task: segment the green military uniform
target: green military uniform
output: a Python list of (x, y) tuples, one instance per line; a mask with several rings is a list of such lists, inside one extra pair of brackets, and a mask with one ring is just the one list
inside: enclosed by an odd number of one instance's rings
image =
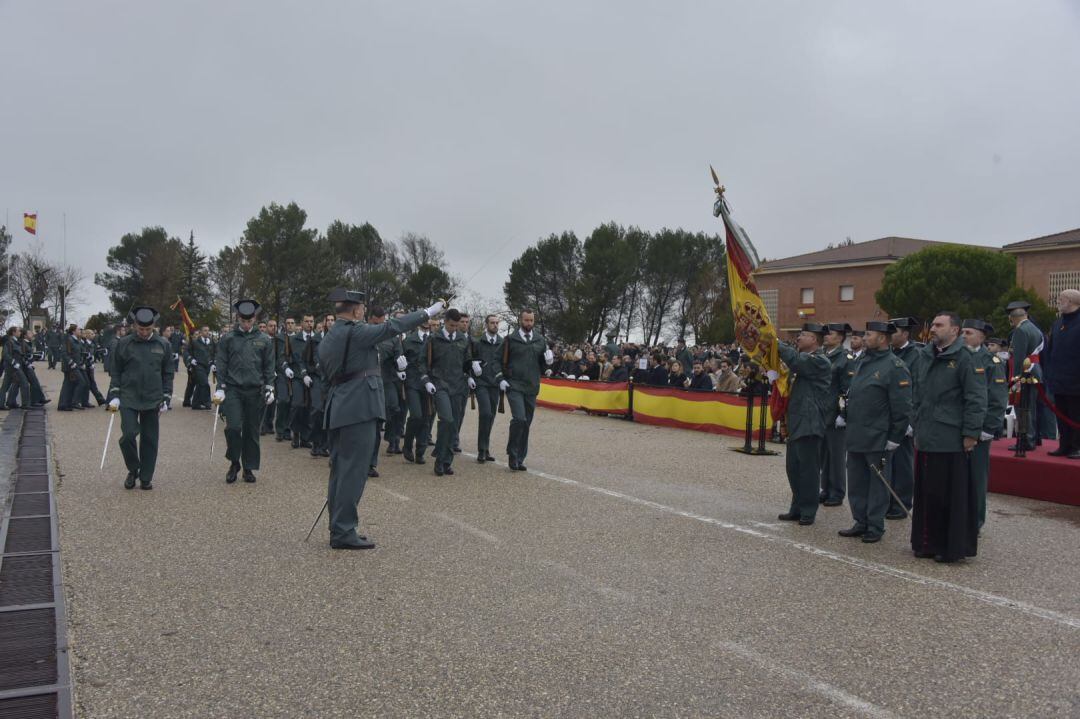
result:
[[(24, 359), (23, 370), (30, 387), (30, 406), (33, 407), (43, 406), (50, 401), (46, 397), (39, 380), (36, 374), (36, 370), (34, 365), (36, 352), (43, 354), (44, 350), (36, 349), (30, 341), (26, 339), (24, 334), (23, 341), (23, 353)], [(40, 338), (40, 335), (36, 335), (35, 341)]]
[[(898, 448), (889, 454), (886, 476), (893, 489), (903, 502), (902, 508), (890, 494), (890, 507), (886, 518), (898, 519), (905, 517), (911, 508), (914, 483), (914, 434), (907, 434)], [(894, 350), (894, 354), (904, 361), (911, 375), (913, 384), (913, 393), (916, 391), (920, 366), (925, 360), (922, 343), (910, 341), (902, 347)], [(914, 317), (889, 319), (894, 326), (913, 332), (919, 327)]]
[(482, 374), (476, 378), (476, 392), (478, 408), (478, 424), (477, 449), (478, 461), (493, 461), (490, 451), (490, 437), (498, 405), (500, 393), (498, 377), (501, 368), (504, 339), (497, 335), (490, 335), (486, 333), (474, 342), (475, 357), (481, 364)]
[(31, 405), (30, 392), (30, 386), (24, 370), (26, 360), (23, 345), (21, 338), (16, 336), (17, 331), (13, 328), (9, 334), (5, 335), (2, 345), (3, 379), (0, 387), (0, 409), (15, 408), (15, 396), (19, 393), (22, 408), (27, 408)]
[[(1012, 331), (1009, 336), (1010, 350), (1012, 354), (1014, 376), (1022, 376), (1024, 369), (1024, 360), (1032, 357), (1033, 363), (1031, 369), (1032, 375), (1042, 382), (1041, 368), (1037, 360), (1044, 342), (1043, 333), (1030, 319), (1024, 319)], [(1037, 416), (1038, 400), (1037, 393), (1033, 387), (1022, 401), (1026, 404), (1026, 416), (1027, 450), (1033, 449), (1038, 435), (1038, 420)], [(1029, 304), (1023, 301), (1009, 304), (1008, 309), (1028, 309)], [(1021, 428), (1017, 427), (1017, 437), (1021, 432)], [(1018, 412), (1022, 407), (1017, 407)]]
[[(260, 426), (267, 399), (273, 391), (274, 372), (271, 339), (254, 327), (245, 332), (239, 324), (233, 330), (220, 339), (216, 353), (217, 389), (224, 392), (224, 399), (221, 405), (226, 424), (225, 433), (227, 444), (226, 457), (232, 463), (226, 481), (235, 481), (237, 468), (243, 467), (245, 481), (254, 482), (255, 478), (252, 472), (260, 468)], [(258, 309), (258, 304), (250, 300), (241, 300), (234, 305), (241, 317), (253, 316)]]
[(319, 359), (318, 349), (323, 337), (317, 333), (312, 333), (304, 343), (300, 358), (298, 381), (304, 388), (302, 395), (308, 409), (305, 425), (307, 429), (307, 439), (311, 444), (311, 456), (329, 456), (326, 433), (323, 427), (323, 418), (326, 389), (321, 365)]
[[(110, 408), (115, 408), (118, 401), (121, 418), (121, 436), (119, 444), (128, 472), (125, 486), (130, 489), (138, 478), (143, 489), (150, 489), (155, 470), (159, 436), (159, 417), (163, 403), (170, 403), (175, 372), (171, 347), (165, 339), (154, 333), (144, 340), (133, 332), (117, 341), (111, 362), (110, 384), (108, 394)], [(131, 314), (133, 321), (145, 327), (154, 324), (158, 315), (151, 307), (134, 308)]]
[[(990, 465), (990, 449), (992, 440), (1001, 433), (1004, 416), (1008, 402), (1008, 381), (1005, 363), (997, 356), (990, 353), (985, 346), (981, 345), (971, 352), (975, 367), (976, 374), (981, 374), (986, 383), (987, 407), (980, 440), (971, 453), (971, 468), (976, 496), (977, 527), (981, 530), (986, 518), (986, 506)], [(980, 320), (965, 320), (964, 326), (980, 330), (986, 335), (994, 331), (992, 326)]]
[[(434, 418), (433, 406), (424, 387), (422, 365), (426, 363), (427, 343), (431, 333), (417, 331), (407, 335), (403, 342), (403, 349), (407, 361), (405, 387), (405, 392), (408, 411), (403, 444), (403, 456), (408, 461), (424, 464), (424, 452), (431, 443), (431, 431)], [(415, 443), (415, 454), (412, 452)]]
[(210, 409), (210, 368), (214, 363), (216, 351), (216, 342), (211, 338), (198, 336), (193, 338), (185, 347), (184, 358), (189, 375), (193, 377), (194, 386), (190, 400), (191, 407), (195, 409)]
[(45, 332), (45, 340), (48, 352), (48, 369), (55, 369), (61, 354), (61, 346), (63, 338), (63, 334), (59, 329), (51, 328)]
[[(781, 519), (796, 520), (803, 524), (813, 524), (819, 502), (820, 465), (823, 448), (829, 389), (831, 378), (831, 365), (823, 350), (819, 348), (813, 352), (800, 352), (786, 343), (779, 343), (779, 355), (791, 372), (791, 387), (788, 399), (787, 418), (788, 432), (786, 470), (792, 493), (792, 501), (788, 512)], [(803, 330), (823, 334), (823, 326), (815, 324), (806, 324)]]
[(511, 469), (525, 470), (524, 462), (528, 452), (529, 434), (536, 406), (536, 398), (539, 392), (541, 372), (553, 362), (553, 357), (543, 336), (535, 328), (527, 333), (520, 329), (511, 333), (504, 339), (503, 358), (500, 371), (496, 376), (500, 383), (500, 389), (505, 390), (512, 414), (506, 451)]
[[(845, 447), (846, 419), (841, 412), (841, 403), (845, 397), (854, 371), (854, 356), (841, 345), (824, 352), (831, 363), (831, 375), (825, 420), (825, 437), (820, 480), (820, 501), (827, 506), (837, 506), (842, 503), (845, 496), (847, 483), (846, 472), (846, 452)], [(851, 328), (846, 324), (829, 325), (830, 331), (849, 332)]]
[(388, 454), (400, 453), (400, 441), (403, 429), (404, 399), (404, 385), (398, 374), (405, 371), (399, 368), (399, 358), (405, 358), (401, 338), (396, 335), (381, 342), (376, 346), (379, 356), (381, 378), (384, 388), (385, 409), (386, 419), (384, 423), (383, 438), (388, 442)]
[(460, 439), (461, 429), (463, 425), (469, 395), (474, 391), (476, 375), (471, 371), (471, 362), (477, 357), (473, 339), (468, 329), (457, 331), (457, 341), (464, 345), (464, 353), (466, 364), (466, 372), (468, 379), (473, 380), (464, 394), (455, 397), (455, 401), (460, 407), (455, 407), (455, 432), (452, 450), (456, 453), (461, 453)]
[[(898, 448), (911, 422), (912, 404), (912, 381), (906, 364), (887, 348), (880, 350), (866, 350), (857, 363), (847, 393), (846, 409), (847, 421), (846, 435), (848, 494), (854, 526), (841, 532), (841, 536), (862, 536), (866, 542), (878, 541), (885, 531), (885, 515), (889, 506), (890, 494), (884, 483), (884, 468), (887, 462), (887, 451)], [(870, 322), (866, 329), (882, 332), (889, 332), (887, 323)]]
[(428, 350), (421, 365), (422, 373), (421, 379), (426, 385), (430, 383), (435, 388), (434, 401), (438, 423), (434, 456), (435, 460), (435, 475), (452, 474), (453, 448), (458, 431), (458, 419), (464, 410), (464, 401), (468, 395), (469, 388), (467, 381), (468, 361), (467, 357), (468, 345), (459, 332), (449, 333), (444, 329), (432, 334), (428, 342)]
[(913, 552), (920, 557), (940, 557), (942, 561), (952, 561), (977, 554), (977, 516), (974, 484), (970, 471), (968, 454), (964, 452), (963, 441), (965, 437), (978, 440), (984, 427), (987, 403), (985, 376), (964, 346), (963, 340), (959, 338), (941, 350), (932, 345), (924, 348), (925, 360), (920, 365), (914, 384), (915, 441), (918, 452), (915, 470), (911, 538)]
[[(330, 385), (326, 403), (324, 426), (329, 434), (331, 466), (327, 500), (329, 511), (331, 546), (335, 548), (369, 548), (375, 545), (357, 534), (357, 505), (362, 496), (368, 475), (371, 455), (377, 445), (376, 422), (384, 417), (384, 403), (376, 345), (387, 338), (414, 328), (428, 319), (428, 312), (419, 311), (375, 325), (359, 323), (340, 316), (319, 345), (319, 361)], [(364, 295), (339, 289), (331, 293), (329, 301), (361, 303)]]
[(267, 415), (264, 419), (263, 430), (268, 434), (273, 431), (278, 442), (291, 438), (290, 420), (292, 384), (285, 371), (291, 365), (291, 337), (282, 327), (273, 338), (273, 358), (275, 370), (275, 405), (267, 411)]
[(300, 329), (289, 338), (290, 353), (289, 366), (293, 371), (291, 382), (292, 398), (290, 408), (290, 429), (292, 433), (292, 448), (311, 447), (310, 427), (309, 423), (311, 414), (311, 394), (310, 389), (303, 381), (304, 359), (309, 341), (314, 341), (314, 333), (306, 333)]
[(60, 362), (64, 377), (57, 409), (61, 411), (70, 411), (76, 408), (84, 408), (79, 401), (85, 391), (86, 383), (85, 373), (83, 368), (82, 343), (74, 334), (74, 330), (65, 333), (60, 348)]

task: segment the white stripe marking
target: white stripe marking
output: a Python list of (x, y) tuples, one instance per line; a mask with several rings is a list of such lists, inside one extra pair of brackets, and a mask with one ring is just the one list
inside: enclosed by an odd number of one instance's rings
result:
[(393, 497), (401, 501), (412, 501), (409, 497), (391, 490), (379, 484), (372, 482), (368, 482), (368, 485)]
[(792, 547), (818, 557), (834, 561), (861, 569), (926, 586), (947, 590), (987, 604), (1016, 611), (1066, 626), (1073, 629), (1080, 629), (1080, 618), (1067, 614), (988, 592), (852, 556), (842, 554), (810, 545), (780, 536), (772, 535), (751, 527), (678, 509), (621, 492), (591, 485), (575, 480), (540, 471), (529, 469), (527, 473), (560, 483), (572, 486), (670, 514), (716, 526), (767, 541)]
[(441, 512), (429, 512), (427, 513), (463, 530), (483, 540), (493, 544), (500, 544), (499, 538), (474, 526)]
[(770, 672), (792, 679), (809, 690), (867, 716), (877, 719), (889, 719), (894, 716), (891, 712), (845, 691), (802, 672), (791, 669), (738, 643), (727, 641), (722, 641), (718, 644), (725, 650)]

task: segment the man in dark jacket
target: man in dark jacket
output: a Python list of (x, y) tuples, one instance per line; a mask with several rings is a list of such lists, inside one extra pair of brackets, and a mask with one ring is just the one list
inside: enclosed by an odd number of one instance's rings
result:
[(467, 344), (460, 335), (461, 315), (456, 309), (452, 308), (445, 312), (444, 327), (431, 335), (428, 341), (427, 351), (421, 366), (425, 389), (433, 398), (438, 419), (435, 453), (434, 473), (438, 476), (455, 474), (452, 468), (454, 440), (457, 434), (458, 414), (464, 410), (463, 398), (467, 398), (470, 389), (475, 389), (475, 381), (470, 370), (470, 362), (467, 357)]
[(979, 441), (971, 453), (970, 469), (973, 479), (976, 496), (977, 527), (981, 529), (986, 519), (986, 503), (990, 466), (990, 443), (1001, 432), (1008, 400), (1008, 385), (1005, 366), (999, 357), (990, 353), (984, 345), (987, 336), (994, 331), (992, 325), (979, 319), (965, 319), (962, 326), (962, 335), (965, 346), (971, 353), (974, 361), (976, 374), (981, 374), (985, 382), (987, 397), (987, 411)]
[(1066, 289), (1060, 293), (1057, 302), (1059, 315), (1052, 324), (1042, 358), (1048, 388), (1058, 409), (1068, 420), (1058, 418), (1059, 438), (1058, 448), (1048, 453), (1054, 456), (1064, 456), (1070, 459), (1080, 459), (1080, 377), (1080, 289)]
[[(476, 356), (473, 362), (479, 363), (481, 374), (475, 378), (478, 411), (477, 462), (495, 461), (490, 453), (490, 436), (494, 422), (500, 394), (499, 383), (496, 378), (500, 370), (504, 339), (498, 335), (499, 321), (497, 315), (488, 315), (485, 319), (485, 332), (476, 340), (474, 345)], [(470, 370), (475, 370), (476, 365), (471, 362)]]
[[(886, 515), (887, 519), (896, 520), (905, 518), (911, 507), (914, 482), (914, 427), (909, 427), (899, 448), (890, 453), (886, 475), (893, 489), (902, 501), (903, 507), (890, 494), (890, 507)], [(899, 317), (887, 320), (897, 328), (892, 337), (893, 352), (904, 361), (912, 377), (912, 386), (913, 396), (917, 389), (920, 366), (926, 359), (922, 351), (924, 345), (913, 340), (920, 324), (915, 317)]]
[(705, 372), (703, 363), (700, 361), (693, 361), (693, 371), (689, 387), (690, 390), (705, 391), (714, 391), (712, 380), (709, 374)]
[(524, 463), (528, 450), (529, 433), (535, 410), (542, 372), (554, 363), (554, 355), (543, 336), (534, 330), (535, 316), (531, 310), (523, 310), (519, 318), (519, 328), (505, 338), (501, 370), (497, 376), (500, 382), (500, 389), (505, 392), (510, 405), (512, 417), (507, 445), (508, 467), (515, 471), (527, 471)]
[(193, 387), (189, 400), (189, 406), (196, 410), (211, 410), (209, 376), (211, 366), (214, 366), (214, 358), (216, 350), (216, 343), (211, 339), (209, 327), (204, 325), (199, 332), (184, 348), (184, 357), (189, 375), (192, 379)]
[(668, 382), (668, 372), (665, 360), (662, 354), (656, 353), (649, 356), (649, 370), (647, 384), (655, 386), (667, 386)]

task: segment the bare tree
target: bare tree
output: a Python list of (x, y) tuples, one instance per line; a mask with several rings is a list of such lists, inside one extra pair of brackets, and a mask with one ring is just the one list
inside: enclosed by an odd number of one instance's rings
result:
[(445, 270), (446, 265), (444, 252), (431, 240), (427, 236), (409, 232), (404, 234), (399, 241), (407, 273), (413, 273), (423, 265), (430, 265)]

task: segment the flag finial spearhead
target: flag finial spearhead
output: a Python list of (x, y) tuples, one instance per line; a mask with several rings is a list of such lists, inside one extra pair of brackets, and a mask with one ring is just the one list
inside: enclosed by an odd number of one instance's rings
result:
[(715, 190), (718, 195), (722, 195), (726, 189), (720, 183), (717, 175), (714, 169), (710, 163), (710, 170), (711, 176), (715, 186)]

